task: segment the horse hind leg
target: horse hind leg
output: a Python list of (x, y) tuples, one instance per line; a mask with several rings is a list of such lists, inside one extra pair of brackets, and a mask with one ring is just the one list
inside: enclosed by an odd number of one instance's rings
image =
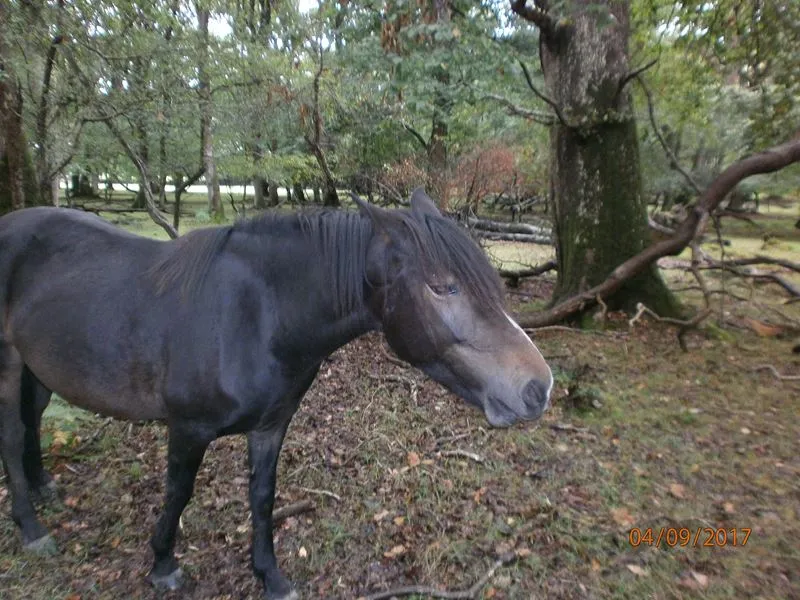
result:
[(25, 425), (22, 418), (21, 385), (23, 362), (18, 352), (7, 344), (0, 342), (0, 454), (6, 473), (12, 508), (11, 513), (13, 519), (20, 529), (25, 550), (40, 554), (54, 553), (55, 543), (37, 517), (29, 493), (29, 487), (23, 460), (25, 441)]
[(50, 402), (51, 392), (33, 374), (26, 366), (23, 370), (21, 381), (21, 415), (25, 428), (23, 462), (26, 477), (32, 494), (39, 499), (50, 500), (56, 497), (56, 488), (54, 480), (44, 468), (42, 458), (40, 433), (42, 414)]

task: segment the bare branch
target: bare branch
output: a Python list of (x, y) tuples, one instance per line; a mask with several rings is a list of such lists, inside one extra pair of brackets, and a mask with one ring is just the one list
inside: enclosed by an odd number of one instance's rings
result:
[(638, 303), (636, 314), (628, 322), (630, 328), (640, 319), (643, 314), (648, 314), (657, 321), (674, 325), (679, 327), (677, 337), (681, 348), (684, 352), (689, 351), (684, 339), (684, 335), (690, 330), (695, 328), (712, 313), (711, 309), (707, 308), (699, 312), (691, 319), (687, 320), (683, 320), (660, 316), (642, 303)]
[(511, 0), (511, 10), (525, 20), (530, 22), (537, 26), (544, 34), (550, 35), (556, 30), (556, 22), (546, 11), (546, 5), (542, 2), (534, 2), (534, 6), (527, 6), (527, 0)]
[(415, 129), (410, 125), (403, 121), (400, 122), (401, 126), (409, 133), (419, 142), (423, 149), (428, 150), (428, 144), (421, 134)]
[(655, 58), (625, 75), (621, 80), (618, 86), (618, 90), (617, 94), (621, 93), (627, 83), (633, 79), (638, 77), (642, 73), (653, 66), (658, 63), (659, 58)]
[(790, 380), (795, 381), (800, 380), (800, 375), (781, 375), (773, 365), (767, 364), (755, 366), (752, 370), (756, 372), (763, 370), (767, 370), (777, 379), (781, 381), (786, 380)]
[(530, 110), (516, 105), (506, 98), (495, 94), (487, 94), (481, 99), (488, 100), (494, 100), (505, 106), (509, 114), (526, 118), (547, 126), (553, 125), (556, 119), (553, 114), (540, 111)]
[(620, 289), (624, 283), (644, 271), (660, 258), (669, 255), (676, 255), (686, 248), (703, 229), (711, 212), (715, 210), (735, 185), (745, 178), (756, 174), (774, 172), (800, 160), (800, 135), (796, 135), (793, 140), (733, 163), (720, 174), (700, 197), (686, 218), (676, 229), (675, 235), (670, 238), (656, 242), (620, 265), (602, 282), (592, 288), (565, 300), (548, 310), (524, 315), (518, 320), (523, 328), (534, 328), (559, 322), (568, 316), (594, 305), (598, 296), (605, 299)]
[(571, 125), (567, 123), (557, 103), (551, 99), (535, 87), (533, 83), (532, 78), (525, 64), (522, 60), (518, 60), (527, 83), (532, 92), (543, 101), (552, 107), (560, 123), (566, 127), (571, 127)]
[(691, 175), (685, 170), (681, 166), (676, 155), (666, 142), (661, 133), (658, 127), (655, 116), (652, 94), (642, 78), (638, 73), (633, 75), (642, 88), (645, 93), (648, 105), (648, 111), (651, 124), (653, 131), (662, 147), (670, 160), (670, 166), (681, 174), (698, 195), (703, 193), (702, 191)]
[(468, 600), (477, 599), (482, 589), (500, 568), (516, 561), (517, 555), (512, 552), (499, 557), (491, 568), (472, 586), (469, 589), (461, 591), (442, 591), (433, 587), (416, 585), (406, 586), (361, 597), (360, 600), (382, 600), (394, 597), (417, 595), (429, 596), (433, 598), (450, 599), (464, 599)]

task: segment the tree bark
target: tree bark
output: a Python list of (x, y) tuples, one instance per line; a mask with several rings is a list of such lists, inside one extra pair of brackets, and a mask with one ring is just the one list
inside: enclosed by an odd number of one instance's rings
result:
[[(559, 117), (550, 130), (550, 192), (554, 208), (554, 228), (558, 266), (558, 276), (553, 303), (581, 293), (603, 281), (617, 266), (644, 249), (649, 241), (646, 208), (641, 186), (639, 149), (631, 97), (627, 88), (629, 68), (628, 41), (630, 34), (628, 2), (621, 0), (576, 0), (567, 6), (571, 11), (567, 18), (557, 19), (543, 10), (544, 3), (535, 2), (533, 7), (526, 5), (526, 0), (512, 0), (513, 11), (540, 27), (540, 55), (546, 90), (544, 95)], [(678, 306), (653, 264), (620, 287), (608, 301), (610, 309), (631, 309), (641, 301), (663, 315), (675, 315)]]
[[(435, 76), (440, 88), (435, 94), (430, 139), (427, 145), (428, 163), (428, 174), (433, 190), (433, 196), (438, 199), (440, 208), (447, 211), (449, 206), (448, 165), (447, 140), (448, 136), (448, 120), (451, 112), (452, 104), (445, 91), (451, 81), (446, 67), (443, 65), (438, 68)], [(432, 0), (433, 16), (437, 25), (446, 25), (450, 23), (450, 7), (447, 0)]]
[(9, 199), (7, 208), (11, 210), (17, 210), (25, 207), (26, 202), (24, 169), (27, 149), (22, 128), (22, 99), (17, 86), (16, 77), (0, 54), (0, 170), (0, 185), (3, 195), (7, 195)]
[(209, 26), (210, 11), (199, 2), (196, 6), (200, 36), (200, 46), (198, 54), (198, 89), (200, 97), (200, 109), (202, 150), (207, 188), (209, 214), (218, 220), (224, 219), (224, 206), (221, 200), (220, 190), (214, 155), (212, 127), (213, 119), (213, 106), (210, 83), (210, 78), (207, 71), (209, 44)]

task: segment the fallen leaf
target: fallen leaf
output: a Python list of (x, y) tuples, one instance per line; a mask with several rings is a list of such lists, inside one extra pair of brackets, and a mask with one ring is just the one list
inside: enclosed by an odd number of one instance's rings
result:
[(594, 572), (599, 572), (601, 569), (601, 565), (599, 561), (597, 559), (593, 558), (591, 561), (591, 570)]
[(489, 588), (488, 588), (484, 595), (485, 598), (493, 598), (497, 595), (497, 591), (495, 588), (491, 587)]
[(701, 588), (707, 588), (709, 581), (709, 577), (701, 573), (695, 571), (691, 571), (692, 576)]
[(685, 488), (682, 484), (676, 483), (672, 483), (669, 487), (669, 493), (674, 497), (680, 499), (686, 499), (686, 492)]
[(751, 330), (761, 337), (777, 337), (786, 332), (786, 329), (782, 327), (770, 324), (750, 318), (744, 316), (743, 320)]
[(419, 456), (416, 452), (410, 451), (407, 456), (408, 463), (410, 467), (415, 467), (420, 465), (421, 461)]
[(393, 519), (394, 524), (397, 526), (401, 526), (403, 525), (405, 521), (405, 517), (403, 516), (398, 516)]
[(744, 435), (748, 435), (752, 432), (751, 431), (750, 429), (746, 427), (742, 427), (740, 430), (740, 432)]
[(390, 513), (388, 510), (383, 510), (373, 515), (373, 521), (378, 522), (386, 518)]
[(64, 599), (67, 600), (81, 600), (81, 596), (78, 594), (71, 594)]
[(620, 507), (622, 508), (611, 509), (612, 518), (616, 523), (622, 527), (629, 528), (633, 526), (636, 521), (626, 507)]
[(516, 556), (520, 558), (524, 558), (531, 555), (531, 553), (532, 553), (530, 549), (526, 547), (523, 547), (516, 549), (515, 554), (516, 552)]
[(389, 558), (394, 558), (405, 553), (406, 549), (403, 545), (397, 545), (387, 552), (384, 553), (384, 557)]
[(66, 506), (72, 508), (76, 507), (78, 504), (78, 499), (72, 496), (67, 496), (63, 501)]
[(301, 546), (298, 551), (298, 556), (301, 558), (307, 558), (308, 554), (307, 549), (303, 546)]
[(649, 572), (641, 567), (637, 565), (631, 564), (626, 565), (627, 569), (633, 573), (638, 576), (648, 576)]
[(486, 487), (482, 487), (479, 489), (474, 493), (473, 498), (475, 503), (479, 503), (483, 495), (486, 493), (487, 489)]
[(735, 512), (735, 507), (733, 503), (729, 502), (725, 502), (724, 504), (723, 502), (723, 509), (725, 513), (730, 514), (734, 514)]

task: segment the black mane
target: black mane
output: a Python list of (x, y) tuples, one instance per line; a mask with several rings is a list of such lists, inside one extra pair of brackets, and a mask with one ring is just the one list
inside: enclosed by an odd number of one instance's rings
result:
[[(326, 209), (316, 209), (288, 215), (270, 212), (227, 226), (193, 231), (175, 241), (173, 251), (149, 270), (161, 293), (172, 285), (180, 285), (183, 293), (190, 293), (201, 285), (216, 256), (222, 251), (232, 232), (268, 236), (285, 227), (289, 231), (298, 229), (313, 246), (313, 251), (326, 262), (327, 283), (335, 300), (337, 312), (344, 315), (360, 304), (363, 296), (367, 247), (373, 233), (371, 222), (358, 213)], [(409, 211), (396, 211), (396, 215), (412, 236), (429, 283), (437, 274), (450, 273), (477, 305), (494, 312), (503, 310), (502, 286), (498, 275), (482, 251), (463, 228), (449, 218), (414, 214)]]

